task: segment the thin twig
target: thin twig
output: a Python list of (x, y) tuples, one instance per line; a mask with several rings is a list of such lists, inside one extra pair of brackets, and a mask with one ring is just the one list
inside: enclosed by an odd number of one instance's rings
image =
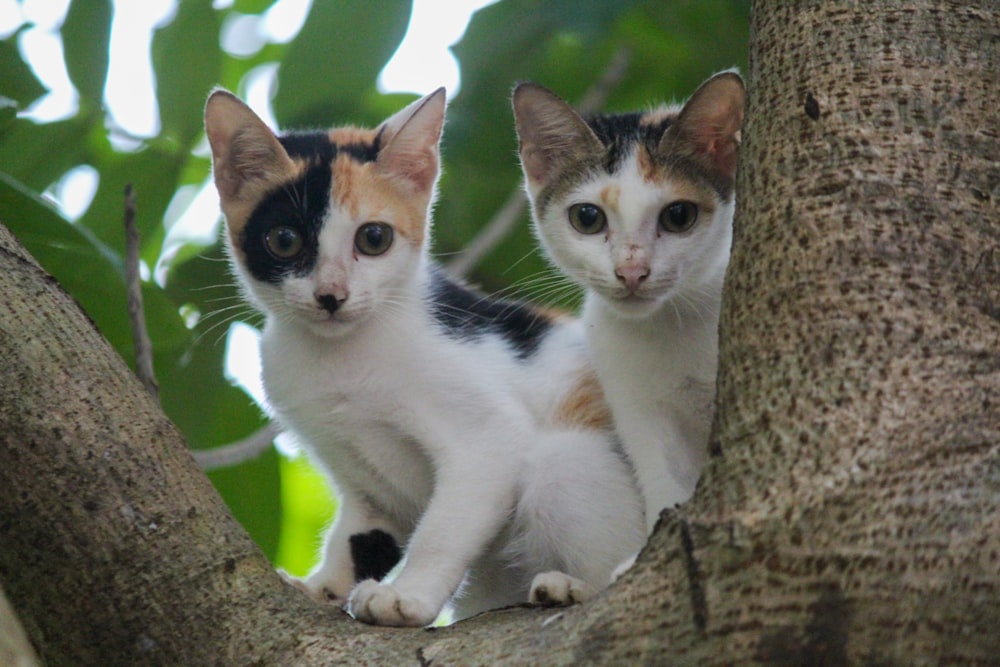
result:
[(133, 340), (137, 375), (154, 400), (159, 401), (159, 390), (153, 367), (152, 345), (148, 333), (144, 313), (139, 266), (139, 237), (135, 222), (136, 206), (133, 185), (127, 184), (124, 193), (124, 217), (126, 244), (125, 271), (127, 290), (127, 305)]
[[(520, 219), (527, 203), (527, 199), (520, 183), (510, 194), (491, 219), (461, 253), (457, 254), (447, 265), (450, 273), (463, 278), (487, 255), (511, 233)], [(599, 111), (604, 105), (610, 95), (621, 82), (627, 72), (631, 57), (631, 50), (623, 45), (614, 55), (600, 77), (590, 86), (576, 107), (579, 113), (585, 116)]]
[(521, 218), (527, 202), (526, 195), (521, 187), (516, 187), (508, 196), (506, 200), (491, 219), (466, 247), (447, 264), (448, 271), (457, 277), (465, 277), (477, 264), (509, 235)]
[(202, 469), (207, 471), (225, 467), (230, 467), (255, 458), (267, 450), (273, 441), (282, 431), (276, 423), (271, 422), (246, 438), (229, 444), (205, 450), (195, 450), (191, 452)]

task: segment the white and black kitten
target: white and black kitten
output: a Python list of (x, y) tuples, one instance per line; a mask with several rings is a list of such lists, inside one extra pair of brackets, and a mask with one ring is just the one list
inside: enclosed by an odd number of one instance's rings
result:
[[(206, 124), (233, 267), (249, 301), (267, 316), (261, 343), (264, 388), (280, 423), (295, 434), (314, 462), (329, 474), (340, 494), (340, 512), (325, 541), (322, 563), (299, 585), (314, 596), (344, 604), (359, 619), (385, 625), (427, 625), (451, 599), (457, 618), (528, 599), (555, 601), (581, 600), (608, 583), (614, 566), (643, 544), (642, 505), (626, 460), (618, 452), (609, 413), (590, 362), (579, 321), (557, 318), (520, 303), (492, 300), (452, 280), (429, 258), (429, 217), (439, 171), (439, 143), (446, 109), (443, 89), (404, 108), (373, 130), (350, 127), (276, 137), (250, 109), (230, 93), (219, 90), (207, 101)], [(392, 582), (379, 581), (402, 555), (406, 559)]]

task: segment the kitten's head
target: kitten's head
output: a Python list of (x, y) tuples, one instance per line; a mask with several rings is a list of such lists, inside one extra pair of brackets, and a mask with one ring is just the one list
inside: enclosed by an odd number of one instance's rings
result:
[(695, 306), (719, 290), (730, 247), (737, 151), (744, 110), (744, 86), (738, 74), (724, 71), (705, 82), (683, 107), (668, 107), (645, 113), (597, 116), (586, 121), (551, 91), (529, 82), (515, 88), (513, 102), (522, 164), (538, 236), (553, 262), (576, 282), (594, 291), (624, 316), (645, 316), (672, 299)]
[(214, 176), (227, 226), (226, 239), (234, 267), (249, 298), (258, 308), (284, 321), (300, 322), (321, 336), (334, 336), (354, 328), (410, 284), (422, 258), (439, 169), (439, 142), (444, 121), (445, 93), (440, 89), (396, 113), (374, 130), (346, 127), (323, 132), (297, 133), (277, 137), (250, 108), (226, 90), (216, 90), (208, 99), (205, 115), (206, 131), (212, 151)]

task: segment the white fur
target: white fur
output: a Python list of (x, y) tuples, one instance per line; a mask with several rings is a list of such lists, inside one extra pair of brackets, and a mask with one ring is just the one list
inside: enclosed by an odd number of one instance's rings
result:
[[(644, 169), (635, 145), (613, 173), (594, 169), (573, 185), (560, 181), (565, 155), (576, 156), (604, 150), (603, 145), (568, 105), (538, 86), (530, 84), (515, 91), (514, 104), (528, 195), (532, 202), (535, 232), (553, 263), (586, 290), (583, 315), (588, 343), (620, 437), (634, 467), (645, 502), (646, 531), (652, 532), (662, 509), (688, 500), (707, 459), (718, 358), (718, 326), (722, 287), (731, 244), (734, 201), (724, 201), (706, 184), (687, 181), (681, 173), (651, 178), (648, 167)], [(674, 150), (680, 136), (686, 151), (697, 145), (702, 166), (713, 165), (723, 172), (733, 167), (742, 113), (742, 84), (735, 73), (721, 73), (701, 87), (687, 106), (668, 110), (681, 115), (671, 128), (672, 144), (664, 137), (658, 150)], [(659, 225), (658, 217), (667, 205), (694, 198), (701, 204), (696, 224), (685, 232), (668, 232)], [(601, 233), (583, 234), (571, 227), (566, 213), (575, 204), (595, 204), (604, 211), (607, 226)], [(560, 194), (539, 203), (542, 192), (551, 182), (559, 182)]]
[[(717, 327), (722, 284), (731, 242), (732, 202), (720, 203), (711, 219), (702, 219), (686, 234), (668, 234), (657, 229), (657, 214), (677, 197), (669, 185), (660, 189), (639, 176), (633, 155), (615, 176), (601, 176), (582, 184), (560, 202), (549, 206), (537, 229), (549, 256), (572, 278), (588, 288), (582, 315), (597, 371), (627, 452), (634, 466), (645, 501), (646, 528), (651, 531), (662, 509), (684, 501), (691, 495), (706, 459), (717, 363)], [(606, 206), (609, 234), (580, 235), (564, 220), (568, 204), (599, 200), (599, 192), (610, 183), (621, 189), (618, 207)], [(631, 297), (615, 273), (615, 267), (639, 257), (649, 265), (650, 274)]]
[[(341, 333), (341, 322), (319, 321), (320, 311), (310, 315), (269, 312), (261, 344), (264, 386), (280, 421), (295, 432), (313, 459), (330, 473), (342, 497), (341, 513), (326, 540), (322, 565), (307, 578), (307, 587), (319, 595), (326, 589), (343, 602), (350, 596), (352, 612), (367, 621), (418, 626), (431, 622), (469, 574), (464, 595), (456, 600), (457, 617), (527, 599), (530, 577), (541, 570), (562, 569), (600, 589), (609, 582), (614, 566), (642, 543), (641, 509), (627, 466), (614, 454), (609, 433), (561, 430), (545, 425), (544, 407), (556, 405), (587, 361), (578, 324), (569, 324), (544, 344), (538, 364), (519, 364), (501, 341), (457, 342), (438, 333), (419, 298), (421, 282), (409, 293), (402, 292)], [(355, 588), (347, 538), (377, 528), (387, 531), (406, 547), (406, 563), (393, 583), (367, 582)], [(358, 273), (388, 274), (396, 269), (377, 260), (357, 263)], [(321, 235), (335, 233), (330, 219)]]
[[(391, 625), (430, 624), (453, 595), (456, 617), (527, 600), (533, 575), (557, 569), (597, 590), (607, 585), (616, 564), (640, 547), (643, 539), (641, 502), (628, 465), (615, 451), (615, 436), (610, 430), (570, 428), (553, 424), (554, 412), (582, 374), (591, 368), (580, 322), (557, 324), (531, 358), (521, 361), (499, 336), (458, 340), (444, 335), (427, 310), (424, 296), (430, 281), (428, 252), (400, 236), (385, 254), (369, 258), (352, 251), (355, 232), (365, 221), (376, 219), (393, 224), (382, 210), (376, 218), (363, 200), (355, 217), (332, 202), (318, 239), (319, 255), (313, 272), (272, 285), (255, 280), (236, 258), (233, 263), (251, 301), (267, 315), (261, 343), (263, 381), (268, 399), (281, 423), (295, 434), (312, 459), (329, 474), (341, 497), (340, 513), (325, 540), (322, 563), (301, 584), (317, 598), (336, 600), (363, 621)], [(405, 561), (393, 581), (354, 583), (348, 538), (377, 528), (387, 532), (405, 547)], [(332, 316), (317, 304), (315, 294), (349, 295)]]

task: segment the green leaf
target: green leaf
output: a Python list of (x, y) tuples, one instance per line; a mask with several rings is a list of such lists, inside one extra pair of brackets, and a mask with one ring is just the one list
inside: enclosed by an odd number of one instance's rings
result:
[(273, 103), (276, 117), (282, 127), (327, 127), (335, 120), (370, 124), (383, 119), (361, 114), (357, 101), (367, 90), (373, 90), (377, 76), (397, 48), (405, 33), (412, 7), (411, 0), (384, 0), (380, 2), (365, 0), (344, 0), (340, 2), (314, 2), (301, 31), (289, 45), (278, 72), (279, 89)]
[(0, 130), (0, 164), (6, 172), (33, 190), (40, 192), (50, 185), (69, 169), (84, 162), (85, 150), (93, 124), (90, 119), (80, 116), (43, 124), (22, 118), (17, 119)]
[(203, 0), (183, 0), (179, 5), (174, 20), (154, 33), (152, 45), (152, 60), (156, 77), (157, 100), (163, 129), (162, 134), (178, 142), (186, 150), (201, 133), (204, 103), (211, 89), (219, 80), (222, 64), (222, 53), (219, 43), (219, 19), (210, 2)]
[(15, 119), (19, 106), (16, 101), (10, 98), (0, 95), (0, 135)]
[(65, 64), (70, 78), (82, 98), (89, 101), (96, 107), (101, 107), (109, 63), (109, 48), (112, 14), (111, 0), (74, 0), (70, 6), (60, 31), (62, 37)]
[(234, 515), (271, 562), (275, 561), (282, 527), (281, 478), (279, 471), (279, 455), (271, 448), (257, 458), (234, 467), (211, 471), (208, 476)]
[[(46, 201), (6, 174), (0, 174), (0, 218), (43, 267), (58, 280), (62, 287), (78, 301), (103, 334), (125, 359), (133, 359), (131, 330), (128, 319), (122, 258), (83, 228), (68, 222)], [(181, 320), (177, 309), (161, 290), (154, 285), (145, 284), (143, 290), (147, 322), (154, 349), (161, 352), (177, 349), (191, 337)]]
[(28, 64), (22, 60), (18, 45), (18, 37), (23, 27), (0, 43), (0, 94), (17, 102), (23, 109), (46, 93), (46, 89), (37, 78)]
[(232, 9), (243, 14), (261, 14), (270, 8), (275, 2), (275, 0), (235, 0)]
[(321, 543), (324, 531), (330, 524), (337, 510), (338, 501), (326, 476), (309, 462), (305, 455), (291, 459), (281, 456), (280, 463), (282, 487), (282, 523), (281, 538), (275, 565), (296, 576), (305, 576), (317, 563), (317, 557), (322, 555), (315, 547)]
[(179, 175), (187, 155), (165, 151), (162, 144), (157, 143), (135, 153), (123, 154), (110, 152), (93, 155), (92, 165), (100, 173), (100, 181), (92, 203), (78, 223), (87, 227), (106, 244), (120, 253), (124, 253), (124, 231), (123, 227), (124, 189), (127, 184), (132, 183), (136, 199), (136, 226), (144, 245), (152, 238), (162, 238), (162, 222), (164, 213), (175, 192)]

